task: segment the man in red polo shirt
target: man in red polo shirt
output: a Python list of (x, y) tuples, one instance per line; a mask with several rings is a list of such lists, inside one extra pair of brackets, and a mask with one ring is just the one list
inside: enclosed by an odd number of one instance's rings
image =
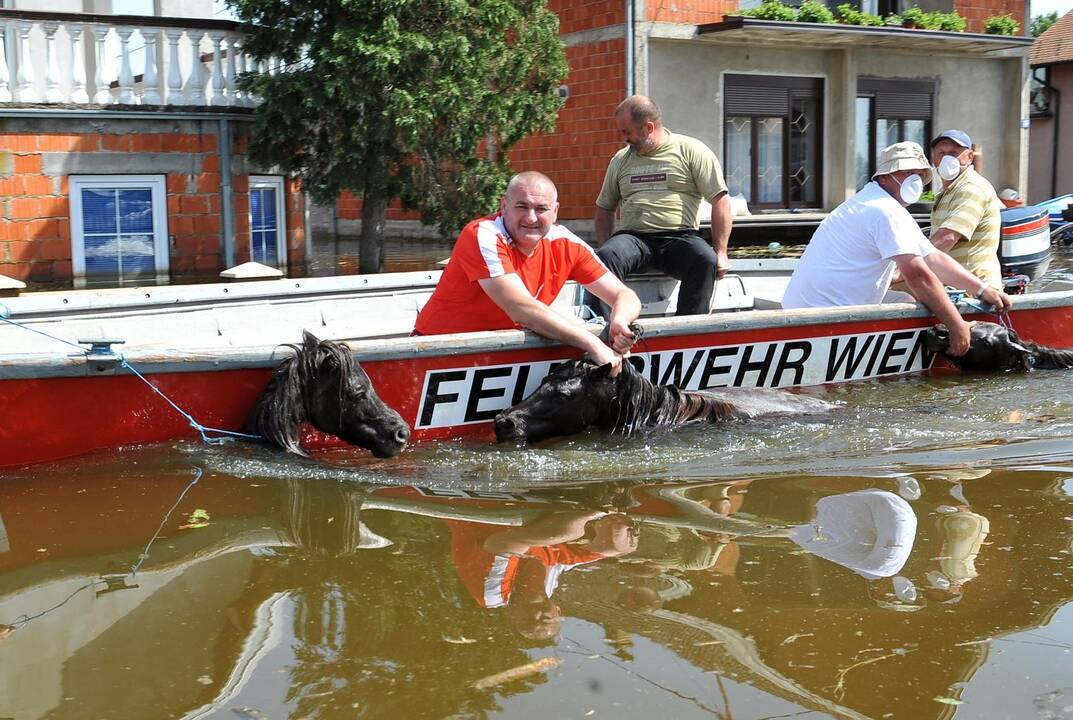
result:
[[(591, 248), (566, 228), (556, 223), (558, 207), (557, 192), (551, 180), (539, 172), (522, 172), (511, 179), (497, 215), (472, 221), (460, 234), (442, 278), (416, 320), (415, 334), (428, 335), (526, 327), (541, 335), (583, 349), (596, 363), (613, 365), (613, 375), (619, 371), (623, 354), (628, 352), (635, 338), (629, 326), (640, 313), (640, 300), (597, 257)], [(549, 306), (568, 280), (577, 281), (612, 308), (609, 330), (610, 347), (580, 325), (552, 311)]]

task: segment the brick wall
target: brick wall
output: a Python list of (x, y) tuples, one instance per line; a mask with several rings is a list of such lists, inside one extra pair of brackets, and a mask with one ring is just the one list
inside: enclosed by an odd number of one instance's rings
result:
[(548, 8), (557, 14), (560, 24), (560, 35), (623, 23), (626, 21), (625, 4), (619, 0), (549, 0)]
[(740, 6), (738, 0), (653, 0), (646, 4), (647, 21), (687, 24), (700, 24), (720, 22), (724, 19), (724, 15), (736, 12)]
[(516, 170), (535, 170), (545, 173), (556, 183), (559, 193), (561, 220), (590, 219), (594, 216), (594, 203), (610, 158), (622, 145), (613, 123), (613, 111), (625, 96), (625, 41), (617, 40), (566, 48), (570, 71), (567, 80), (571, 95), (560, 112), (554, 133), (533, 135), (515, 146), (509, 158)]
[(966, 18), (967, 22), (966, 32), (983, 32), (985, 23), (988, 17), (995, 15), (1006, 14), (1012, 15), (1019, 23), (1019, 35), (1027, 34), (1024, 24), (1025, 8), (1025, 0), (954, 0), (954, 10)]
[[(33, 283), (68, 285), (73, 278), (68, 176), (73, 175), (165, 175), (171, 281), (213, 280), (224, 267), (221, 242), (221, 181), (216, 122), (186, 121), (110, 120), (98, 122), (94, 131), (85, 120), (10, 120), (0, 127), (0, 274)], [(249, 126), (232, 122), (232, 195), (239, 262), (249, 258), (249, 203), (247, 166), (244, 157)], [(288, 246), (292, 269), (304, 267), (304, 209), (299, 189), (288, 183), (287, 200)]]

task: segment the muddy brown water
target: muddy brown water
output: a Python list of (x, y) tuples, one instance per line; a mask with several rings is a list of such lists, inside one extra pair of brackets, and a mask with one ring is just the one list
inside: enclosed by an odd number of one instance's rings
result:
[[(814, 391), (841, 406), (831, 415), (617, 435), (595, 432), (525, 448), (459, 441), (414, 446), (392, 461), (340, 449), (303, 461), (243, 443), (204, 446), (191, 442), (129, 448), (4, 473), (0, 485), (0, 719), (255, 718), (823, 718), (1073, 718), (1073, 373), (1050, 371), (1019, 375), (915, 377)], [(1068, 276), (1064, 257), (1049, 276)]]

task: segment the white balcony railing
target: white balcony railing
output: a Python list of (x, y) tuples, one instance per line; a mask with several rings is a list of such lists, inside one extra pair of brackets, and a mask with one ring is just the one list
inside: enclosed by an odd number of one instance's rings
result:
[(240, 107), (254, 106), (257, 102), (236, 87), (237, 74), (247, 71), (279, 72), (279, 62), (263, 61), (256, 68), (243, 51), (243, 39), (237, 23), (226, 21), (134, 16), (116, 16), (0, 10), (0, 104), (113, 105), (156, 105)]

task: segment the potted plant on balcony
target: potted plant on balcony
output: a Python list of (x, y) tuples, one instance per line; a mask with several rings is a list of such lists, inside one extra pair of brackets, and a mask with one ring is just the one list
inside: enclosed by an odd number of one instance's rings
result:
[(1000, 15), (993, 15), (986, 20), (985, 25), (984, 32), (988, 34), (999, 35), (1015, 35), (1019, 27), (1017, 20), (1008, 14), (1002, 14)]
[(957, 12), (950, 12), (948, 13), (934, 13), (939, 19), (939, 30), (953, 32), (964, 32), (966, 25), (966, 19)]
[(825, 24), (833, 24), (836, 22), (833, 14), (827, 6), (816, 0), (804, 0), (798, 10), (797, 21), (802, 22)]
[(875, 15), (859, 11), (851, 4), (847, 2), (837, 6), (836, 11), (838, 22), (847, 25), (874, 26), (880, 26), (884, 25), (883, 19)]
[(797, 20), (797, 11), (792, 7), (785, 4), (780, 0), (763, 0), (760, 6), (739, 12), (741, 16), (765, 20), (784, 21), (791, 22)]

